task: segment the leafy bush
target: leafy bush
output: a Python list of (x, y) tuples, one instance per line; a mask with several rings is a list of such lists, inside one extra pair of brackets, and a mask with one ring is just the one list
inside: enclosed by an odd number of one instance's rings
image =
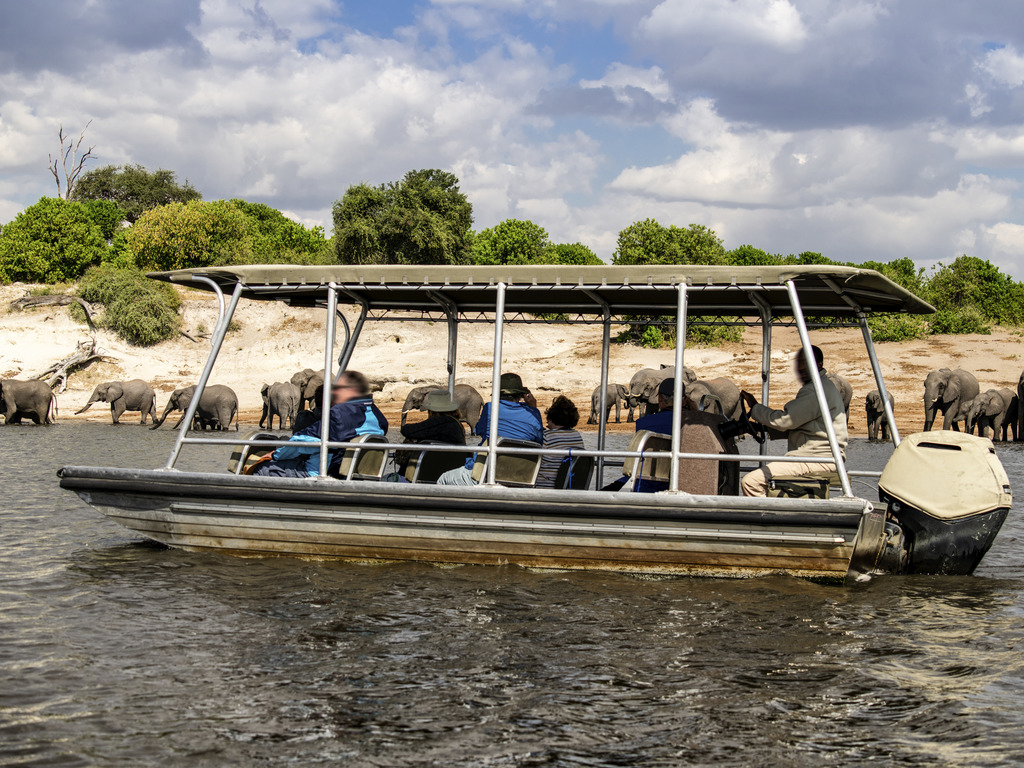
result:
[(193, 201), (186, 203), (173, 203), (146, 211), (126, 234), (125, 245), (134, 255), (135, 262), (142, 269), (170, 270), (239, 263), (253, 263), (253, 241), (258, 232), (254, 222), (232, 203), (225, 201), (204, 202)]
[(584, 265), (599, 266), (605, 264), (588, 246), (578, 243), (565, 243), (553, 245), (544, 252), (543, 259), (545, 263), (568, 265)]
[(929, 331), (926, 317), (922, 316), (893, 313), (869, 316), (868, 323), (874, 342), (894, 342), (922, 338), (928, 335)]
[[(737, 326), (707, 325), (696, 325), (691, 322), (687, 326), (687, 343), (702, 346), (719, 346), (724, 343), (741, 341), (742, 337), (741, 328)], [(698, 320), (702, 318), (691, 318), (691, 320)]]
[(929, 329), (932, 334), (990, 334), (991, 330), (981, 312), (972, 305), (955, 309), (940, 310), (928, 318)]
[(238, 199), (233, 199), (229, 202), (247, 216), (253, 224), (251, 255), (249, 263), (322, 264), (334, 262), (334, 253), (329, 251), (329, 245), (322, 228), (318, 226), (309, 229), (289, 218), (276, 209), (261, 203), (253, 203)]
[(657, 349), (665, 345), (665, 336), (660, 328), (656, 326), (647, 326), (642, 332), (640, 338), (640, 345), (649, 348)]
[(103, 304), (106, 312), (100, 322), (130, 343), (142, 346), (147, 346), (175, 337), (180, 329), (180, 319), (178, 313), (181, 301), (176, 291), (170, 285), (150, 280), (137, 270), (119, 269), (109, 266), (101, 266), (88, 270), (79, 283), (78, 295), (86, 301)]
[(98, 264), (108, 248), (102, 233), (81, 205), (56, 198), (44, 197), (21, 213), (11, 222), (5, 225), (0, 236), (0, 282), (43, 282), (48, 283), (75, 280), (91, 265)]

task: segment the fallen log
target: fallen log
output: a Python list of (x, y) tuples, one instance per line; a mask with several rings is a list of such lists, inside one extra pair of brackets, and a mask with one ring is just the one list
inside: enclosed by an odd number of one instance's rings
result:
[(103, 351), (99, 349), (95, 338), (80, 342), (75, 351), (61, 360), (53, 364), (43, 371), (27, 378), (45, 381), (52, 388), (57, 387), (57, 392), (61, 393), (66, 390), (68, 377), (74, 371), (79, 370), (97, 361), (120, 362), (115, 358), (109, 357)]
[(76, 303), (82, 307), (85, 313), (87, 323), (91, 330), (96, 331), (90, 304), (79, 297), (63, 294), (51, 294), (53, 295), (25, 296), (10, 302), (11, 309), (22, 311), (26, 308), (44, 306), (66, 306)]

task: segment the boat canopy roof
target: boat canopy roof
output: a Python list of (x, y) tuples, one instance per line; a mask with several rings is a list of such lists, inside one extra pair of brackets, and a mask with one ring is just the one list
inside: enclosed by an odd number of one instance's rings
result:
[(242, 265), (149, 273), (152, 278), (212, 291), (208, 283), (192, 281), (194, 277), (206, 277), (229, 293), (240, 283), (244, 298), (282, 301), (295, 306), (312, 306), (324, 303), (331, 283), (337, 288), (339, 304), (364, 304), (369, 311), (421, 311), (433, 315), (453, 310), (464, 316), (495, 311), (495, 285), (506, 284), (505, 314), (560, 313), (568, 318), (602, 315), (606, 303), (612, 318), (633, 315), (675, 315), (680, 282), (687, 284), (688, 315), (755, 318), (768, 310), (773, 318), (792, 316), (786, 284), (794, 282), (804, 314), (853, 319), (858, 312), (927, 314), (935, 311), (932, 306), (874, 270), (828, 265), (764, 266), (649, 265), (615, 266), (486, 266), (348, 265), (332, 266)]

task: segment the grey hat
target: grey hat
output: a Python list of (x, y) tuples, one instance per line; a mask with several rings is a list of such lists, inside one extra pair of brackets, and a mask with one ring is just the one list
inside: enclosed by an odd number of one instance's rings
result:
[(521, 377), (515, 373), (502, 373), (500, 379), (499, 387), (501, 393), (513, 396), (528, 394), (530, 390), (524, 387)]
[(452, 412), (458, 410), (458, 406), (452, 399), (448, 390), (445, 389), (441, 390), (433, 390), (427, 393), (423, 400), (422, 406), (423, 410), (435, 412)]

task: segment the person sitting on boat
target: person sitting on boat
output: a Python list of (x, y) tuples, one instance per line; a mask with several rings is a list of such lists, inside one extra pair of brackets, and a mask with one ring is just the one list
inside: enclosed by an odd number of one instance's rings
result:
[[(584, 448), (584, 443), (581, 435), (575, 428), (579, 421), (579, 412), (575, 404), (568, 398), (559, 394), (545, 413), (546, 427), (543, 434), (542, 447), (546, 449), (561, 449)], [(553, 455), (543, 455), (534, 487), (553, 488), (561, 465), (569, 460), (568, 457)]]
[[(674, 405), (674, 378), (666, 378), (660, 383), (658, 391), (658, 412), (640, 417), (635, 423), (636, 432), (646, 430), (660, 434), (672, 435), (672, 413)], [(669, 489), (669, 483), (660, 481), (640, 479), (636, 482), (635, 492), (651, 493)], [(624, 475), (601, 489), (618, 492), (630, 479), (629, 475)], [(685, 410), (696, 410), (694, 404), (686, 394), (686, 386), (684, 381), (681, 385), (681, 408)]]
[[(750, 412), (751, 419), (774, 430), (788, 433), (788, 456), (833, 457), (828, 436), (804, 353), (800, 350), (795, 357), (795, 373), (802, 385), (794, 399), (788, 402), (782, 410), (774, 410), (758, 402), (753, 394), (744, 390), (741, 395)], [(740, 483), (745, 496), (766, 497), (771, 481), (788, 477), (835, 472), (835, 463), (789, 462), (772, 462), (745, 475)], [(826, 378), (822, 351), (816, 345), (811, 348), (818, 371), (836, 438), (843, 458), (848, 440), (847, 421), (842, 397), (832, 382)]]
[[(388, 429), (388, 421), (373, 402), (366, 377), (357, 371), (347, 371), (341, 374), (331, 391), (332, 403), (329, 416), (329, 441), (334, 442), (346, 442), (363, 434), (385, 435)], [(318, 418), (308, 426), (294, 433), (289, 444), (274, 451), (272, 461), (260, 465), (252, 474), (262, 476), (285, 477), (316, 477), (319, 473), (320, 441), (322, 421)], [(328, 474), (335, 474), (342, 457), (343, 449), (332, 449), (329, 453)]]
[[(536, 406), (536, 400), (528, 388), (523, 386), (522, 378), (516, 373), (502, 373), (499, 383), (500, 391), (497, 432), (499, 437), (536, 442), (540, 445), (543, 441), (543, 429), (541, 415)], [(443, 473), (437, 480), (438, 485), (474, 485), (478, 484), (472, 478), (472, 470), (477, 457), (473, 456), (466, 460), (466, 465)], [(480, 417), (473, 432), (485, 440), (489, 437), (492, 403), (487, 403), (483, 407)]]
[[(427, 411), (428, 416), (424, 421), (402, 424), (400, 431), (408, 443), (420, 443), (429, 442), (461, 445), (465, 445), (465, 431), (461, 421), (462, 417), (457, 404), (453, 401), (448, 389), (429, 391), (423, 401), (423, 409)], [(399, 474), (404, 474), (406, 467), (415, 452), (397, 450), (395, 458)]]

